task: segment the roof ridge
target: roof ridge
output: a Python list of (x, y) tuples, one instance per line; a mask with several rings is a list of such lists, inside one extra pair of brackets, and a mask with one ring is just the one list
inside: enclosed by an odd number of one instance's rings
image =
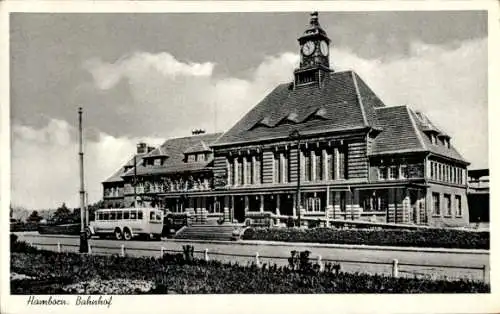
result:
[(365, 110), (362, 99), (360, 93), (359, 88), (356, 77), (357, 76), (355, 72), (353, 71), (351, 71), (351, 75), (354, 85), (356, 93), (356, 97), (358, 101), (359, 106), (360, 106), (363, 119), (365, 125), (368, 126), (369, 126), (365, 111)]
[(393, 108), (408, 107), (408, 105), (403, 104), (401, 105), (386, 106), (384, 107), (374, 107), (375, 111), (376, 110), (388, 109)]
[(407, 105), (403, 105), (403, 107), (406, 107), (411, 123), (414, 130), (415, 131), (419, 142), (423, 148), (428, 149), (424, 142), (421, 133), (420, 135), (420, 131), (417, 126), (413, 116), (412, 113), (413, 111)]

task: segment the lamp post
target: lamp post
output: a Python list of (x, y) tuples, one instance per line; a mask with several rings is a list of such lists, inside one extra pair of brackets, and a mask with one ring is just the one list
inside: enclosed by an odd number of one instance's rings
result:
[(81, 221), (80, 240), (80, 244), (79, 253), (88, 253), (88, 242), (86, 230), (86, 221), (85, 200), (84, 177), (84, 166), (83, 139), (82, 116), (83, 111), (81, 107), (78, 109), (79, 125), (79, 152), (80, 184), (80, 211)]
[(300, 207), (301, 199), (300, 194), (301, 172), (301, 168), (300, 147), (301, 133), (297, 130), (295, 130), (291, 132), (289, 136), (291, 140), (296, 140), (297, 148), (297, 164), (298, 162), (297, 171), (297, 177), (296, 198), (296, 212), (298, 216), (298, 222), (299, 228), (301, 225), (301, 214)]

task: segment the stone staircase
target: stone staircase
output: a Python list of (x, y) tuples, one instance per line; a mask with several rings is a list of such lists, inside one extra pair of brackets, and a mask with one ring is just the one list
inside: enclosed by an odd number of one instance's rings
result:
[(206, 240), (223, 240), (228, 241), (232, 240), (234, 230), (240, 229), (241, 225), (229, 224), (218, 225), (210, 224), (195, 224), (182, 228), (174, 237), (174, 239), (183, 239)]

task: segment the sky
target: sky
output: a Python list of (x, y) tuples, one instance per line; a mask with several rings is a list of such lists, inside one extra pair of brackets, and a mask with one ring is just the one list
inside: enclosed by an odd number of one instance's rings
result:
[[(64, 202), (71, 207), (77, 207), (79, 198), (77, 112), (79, 105), (84, 109), (85, 179), (90, 203), (102, 198), (102, 182), (132, 156), (139, 140), (157, 146), (167, 138), (191, 135), (191, 130), (201, 128), (209, 132), (227, 130), (278, 84), (293, 80), (293, 70), (298, 64), (298, 39), (309, 22), (309, 12), (276, 13), (12, 13), (10, 17), (11, 204), (32, 209), (55, 208)], [(483, 11), (407, 12), (320, 12), (319, 20), (331, 39), (330, 62), (334, 70), (354, 70), (388, 106), (406, 104), (425, 113), (435, 124), (452, 137), (452, 143), (471, 165), (470, 169), (488, 167), (487, 30), (487, 13)]]

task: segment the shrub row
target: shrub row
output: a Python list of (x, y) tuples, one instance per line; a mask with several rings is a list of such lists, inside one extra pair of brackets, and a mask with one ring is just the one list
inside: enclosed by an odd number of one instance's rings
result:
[(184, 254), (166, 254), (161, 258), (80, 255), (75, 253), (57, 253), (43, 250), (11, 254), (11, 272), (28, 275), (38, 279), (11, 280), (11, 294), (49, 294), (64, 293), (64, 288), (70, 284), (93, 280), (102, 281), (116, 279), (140, 280), (153, 282), (152, 289), (146, 293), (173, 293), (259, 293), (421, 293), (432, 292), (452, 293), (476, 292), (485, 293), (490, 291), (490, 286), (484, 283), (465, 280), (452, 281), (403, 278), (394, 278), (386, 276), (339, 272), (337, 267), (325, 267), (326, 271), (319, 271), (317, 266), (303, 262), (307, 254), (293, 254), (289, 261), (292, 265), (296, 262), (297, 267), (279, 267), (275, 265), (258, 267), (254, 264), (249, 265), (192, 259), (192, 249), (185, 248)]
[(36, 223), (22, 222), (18, 222), (16, 223), (10, 224), (10, 231), (13, 232), (18, 232), (33, 231), (37, 231), (38, 227), (38, 224)]
[(322, 243), (343, 244), (377, 245), (415, 247), (455, 248), (472, 249), (489, 249), (490, 245), (490, 239), (489, 232), (472, 232), (460, 230), (446, 229), (399, 230), (382, 230), (348, 229), (318, 228), (309, 229), (287, 228), (249, 228), (242, 234), (242, 239), (247, 240), (258, 240), (292, 242)]
[(38, 228), (38, 232), (41, 234), (56, 234), (75, 235), (80, 235), (81, 225), (80, 223), (74, 223), (76, 224), (56, 225), (40, 225)]

